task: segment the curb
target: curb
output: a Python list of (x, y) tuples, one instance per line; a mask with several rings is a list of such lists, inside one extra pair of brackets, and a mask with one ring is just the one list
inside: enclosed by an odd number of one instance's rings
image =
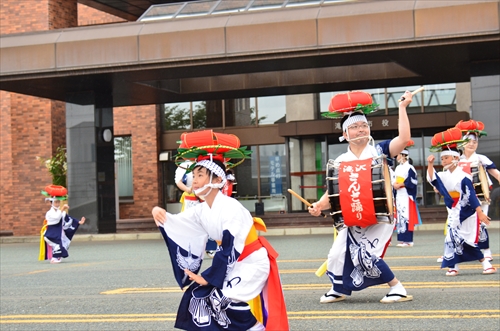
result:
[[(131, 233), (109, 234), (86, 234), (74, 235), (72, 242), (99, 241), (111, 241), (120, 240), (124, 241), (139, 240), (157, 240), (162, 239), (161, 233), (157, 232), (148, 232), (144, 233)], [(265, 232), (259, 232), (259, 235), (264, 236), (281, 236), (304, 235), (333, 234), (333, 227), (322, 227), (300, 228), (286, 227), (288, 228), (272, 228)], [(11, 237), (0, 237), (0, 244), (19, 243), (39, 243), (40, 239), (40, 236), (13, 236)], [(415, 232), (424, 231), (429, 231), (444, 230), (444, 224), (439, 223), (437, 224), (423, 224), (416, 227)], [(500, 229), (500, 221), (494, 221), (487, 227), (490, 229)]]

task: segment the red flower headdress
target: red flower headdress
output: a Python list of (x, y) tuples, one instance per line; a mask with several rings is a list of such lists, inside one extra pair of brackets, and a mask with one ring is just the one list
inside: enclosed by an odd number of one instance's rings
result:
[(466, 121), (460, 120), (456, 125), (456, 127), (460, 129), (462, 133), (466, 134), (469, 133), (473, 133), (477, 135), (479, 137), (488, 135), (487, 134), (487, 133), (484, 129), (484, 124), (480, 121), (470, 120)]
[[(177, 155), (175, 161), (177, 167), (186, 160), (194, 162), (190, 168), (194, 167), (196, 162), (207, 159), (219, 160), (225, 164), (227, 168), (233, 168), (242, 163), (245, 159), (250, 158), (251, 150), (247, 150), (246, 146), (240, 148), (240, 141), (238, 137), (232, 134), (216, 133), (211, 130), (197, 131), (199, 132), (182, 133)], [(232, 159), (240, 159), (235, 162), (231, 162)]]
[(68, 198), (67, 193), (67, 189), (64, 187), (59, 185), (55, 185), (51, 184), (52, 185), (47, 185), (44, 190), (41, 191), (41, 194), (47, 197), (54, 198), (58, 200), (67, 200)]
[(375, 111), (378, 110), (378, 104), (374, 103), (372, 97), (369, 93), (361, 91), (352, 91), (345, 93), (338, 93), (332, 97), (328, 108), (329, 112), (322, 114), (323, 117), (334, 118), (340, 118), (346, 114), (356, 111), (360, 111), (366, 115)]
[(462, 132), (458, 127), (454, 127), (435, 134), (431, 140), (431, 147), (429, 148), (431, 152), (441, 152), (445, 146), (452, 148), (457, 148), (461, 147), (468, 142), (468, 139), (463, 139)]

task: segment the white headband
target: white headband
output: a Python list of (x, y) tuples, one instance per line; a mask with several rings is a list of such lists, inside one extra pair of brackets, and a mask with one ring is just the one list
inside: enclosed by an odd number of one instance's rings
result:
[(216, 175), (216, 176), (221, 178), (223, 183), (225, 184), (226, 180), (226, 175), (225, 170), (224, 170), (218, 165), (214, 162), (210, 160), (206, 159), (207, 160), (202, 160), (196, 163), (196, 167), (201, 166), (209, 170)]
[(400, 154), (409, 155), (409, 151), (405, 149), (406, 150), (401, 151)]
[(348, 127), (353, 124), (359, 121), (361, 121), (367, 123), (368, 123), (366, 116), (363, 114), (358, 113), (354, 113), (351, 115), (347, 115), (349, 116), (344, 122), (342, 125), (342, 128), (343, 132), (347, 132)]
[(477, 136), (474, 134), (467, 134), (465, 135), (464, 135), (462, 139), (465, 140), (477, 140)]
[(443, 156), (453, 156), (460, 157), (460, 155), (457, 151), (451, 150), (447, 149), (449, 150), (443, 150), (440, 155)]

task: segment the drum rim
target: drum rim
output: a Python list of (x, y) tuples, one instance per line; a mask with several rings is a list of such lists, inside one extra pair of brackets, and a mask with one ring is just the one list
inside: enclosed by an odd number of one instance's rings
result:
[(486, 172), (482, 164), (480, 163), (478, 164), (479, 178), (483, 195), (486, 201), (490, 201), (489, 187)]
[[(392, 215), (394, 214), (394, 212), (393, 189), (390, 178), (390, 174), (387, 159), (383, 157), (383, 169), (385, 180), (385, 189), (387, 200), (387, 206), (389, 215)], [(392, 220), (392, 216), (388, 217)]]

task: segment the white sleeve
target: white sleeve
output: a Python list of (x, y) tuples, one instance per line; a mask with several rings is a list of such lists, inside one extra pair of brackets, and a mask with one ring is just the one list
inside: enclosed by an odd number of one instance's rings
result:
[(493, 164), (493, 162), (486, 156), (481, 154), (477, 154), (478, 159), (481, 164), (486, 168), (487, 168)]
[(54, 208), (50, 208), (50, 209), (46, 214), (45, 219), (47, 220), (47, 224), (49, 225), (53, 225), (58, 224), (62, 216), (62, 211), (58, 209), (56, 211)]
[(163, 226), (166, 231), (178, 231), (183, 232), (188, 234), (198, 234), (207, 232), (203, 228), (201, 224), (201, 216), (203, 208), (202, 204), (200, 203), (177, 214), (172, 214), (166, 211), (166, 220)]
[(431, 184), (433, 187), (432, 182), (432, 181), (436, 180), (436, 171), (434, 168), (433, 173), (432, 179), (429, 175), (429, 173), (430, 172), (426, 171), (426, 178), (430, 185)]

